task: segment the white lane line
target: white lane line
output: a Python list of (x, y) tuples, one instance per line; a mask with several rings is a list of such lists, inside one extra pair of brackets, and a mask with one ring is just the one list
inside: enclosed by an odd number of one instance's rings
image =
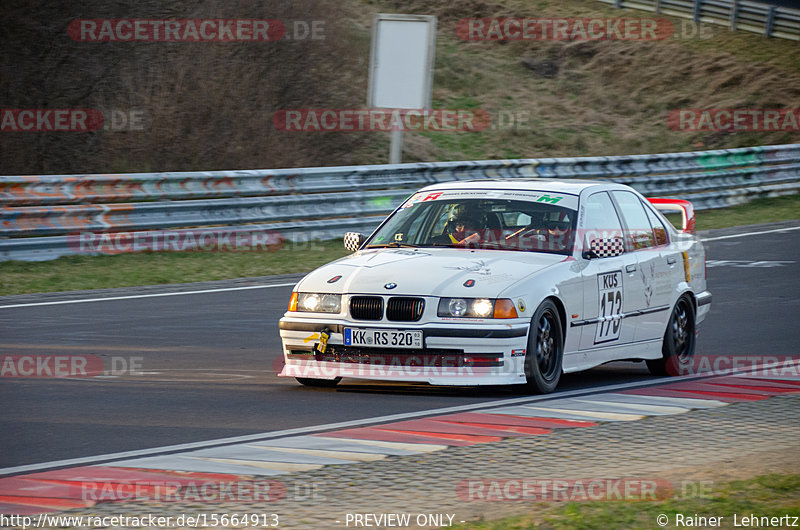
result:
[(800, 226), (796, 226), (794, 227), (790, 227), (778, 229), (769, 230), (757, 232), (748, 232), (739, 234), (735, 234), (701, 239), (702, 242), (721, 240), (756, 235), (789, 231), (796, 230), (800, 229)]
[(248, 447), (255, 447), (276, 452), (282, 452), (307, 456), (333, 459), (365, 462), (374, 461), (385, 459), (388, 455), (380, 453), (360, 453), (341, 450), (332, 450), (314, 449), (296, 448), (265, 446), (251, 445)]
[(688, 398), (684, 398), (660, 396), (649, 396), (628, 394), (610, 393), (604, 395), (592, 396), (591, 399), (597, 401), (617, 403), (644, 404), (664, 405), (665, 406), (692, 409), (701, 409), (716, 408), (726, 406), (728, 403), (712, 399)]
[(0, 306), (0, 309), (26, 307), (56, 305), (79, 303), (97, 302), (119, 300), (158, 297), (204, 294), (230, 291), (234, 291), (294, 286), (297, 282), (287, 283), (262, 285), (226, 288), (210, 289), (193, 291), (173, 292), (133, 295), (99, 298), (68, 300), (47, 302), (25, 303)]
[[(0, 468), (0, 476), (63, 467), (104, 463), (137, 457), (153, 456), (212, 447), (280, 438), (301, 434), (318, 433), (373, 424), (380, 424), (427, 416), (469, 411), (553, 400), (569, 397), (589, 395), (625, 389), (654, 386), (670, 382), (672, 383), (713, 377), (714, 373), (673, 377), (665, 377), (636, 382), (631, 382), (592, 388), (585, 388), (545, 395), (515, 398), (412, 412), (298, 428), (198, 442), (180, 444), (161, 447), (63, 460), (4, 468)], [(726, 375), (734, 375), (743, 369)]]
[[(334, 438), (326, 437), (324, 433), (316, 437), (320, 441), (333, 447), (340, 447), (336, 443), (365, 445), (369, 448), (376, 448), (375, 451), (380, 450), (380, 454), (403, 456), (412, 453), (427, 452), (433, 452), (446, 449), (450, 446), (437, 444), (417, 443), (391, 442), (379, 440)], [(301, 437), (290, 437), (283, 440), (278, 440), (272, 443), (291, 443)], [(409, 451), (410, 453), (405, 453), (385, 452), (388, 450), (394, 450)]]
[(551, 417), (569, 419), (576, 419), (581, 418), (589, 420), (631, 421), (641, 420), (647, 416), (640, 414), (609, 412), (588, 410), (560, 408), (538, 407), (523, 407), (527, 409), (534, 411), (535, 417)]
[(640, 413), (650, 415), (668, 415), (685, 413), (689, 411), (689, 408), (685, 408), (670, 406), (637, 403), (611, 402), (600, 399), (595, 400), (591, 399), (579, 399), (578, 402), (585, 403), (592, 405), (613, 405), (618, 412), (633, 413)]

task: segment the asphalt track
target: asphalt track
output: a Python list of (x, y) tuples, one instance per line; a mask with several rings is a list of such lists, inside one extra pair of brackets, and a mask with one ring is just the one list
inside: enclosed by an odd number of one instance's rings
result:
[[(96, 355), (103, 359), (105, 368), (135, 363), (136, 372), (101, 378), (48, 379), (0, 378), (0, 468), (265, 432), (511, 398), (507, 389), (449, 389), (415, 385), (347, 383), (332, 391), (300, 387), (294, 380), (277, 378), (273, 369), (280, 354), (277, 321), (284, 311), (291, 288), (284, 277), (272, 281), (284, 286), (217, 291), (204, 286), (182, 286), (180, 290), (210, 290), (201, 294), (128, 298), (82, 303), (0, 307), (0, 352), (5, 355)], [(800, 230), (774, 230), (800, 226), (798, 222), (706, 232), (709, 285), (714, 297), (711, 314), (701, 329), (696, 351), (709, 355), (798, 355), (796, 322), (800, 321)], [(614, 363), (585, 372), (563, 376), (559, 392), (650, 378), (643, 363)], [(78, 295), (47, 295), (3, 298), (0, 306), (103, 296), (91, 292)], [(138, 288), (115, 292), (116, 297), (176, 291), (172, 288)]]

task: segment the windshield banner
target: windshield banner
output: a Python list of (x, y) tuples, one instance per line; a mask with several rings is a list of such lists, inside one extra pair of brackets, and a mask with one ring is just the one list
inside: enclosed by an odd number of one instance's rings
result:
[(578, 196), (569, 194), (549, 192), (514, 190), (493, 190), (449, 190), (420, 192), (415, 194), (403, 204), (401, 208), (408, 208), (418, 203), (433, 201), (442, 201), (472, 199), (495, 200), (520, 200), (555, 205), (577, 211), (578, 201)]

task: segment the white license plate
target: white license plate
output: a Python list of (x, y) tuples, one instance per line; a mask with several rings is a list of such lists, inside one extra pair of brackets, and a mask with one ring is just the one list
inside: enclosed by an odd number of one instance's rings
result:
[(372, 347), (395, 348), (422, 349), (423, 345), (423, 334), (421, 330), (409, 330), (405, 331), (399, 330), (372, 329), (344, 328), (344, 344), (351, 346), (367, 346)]

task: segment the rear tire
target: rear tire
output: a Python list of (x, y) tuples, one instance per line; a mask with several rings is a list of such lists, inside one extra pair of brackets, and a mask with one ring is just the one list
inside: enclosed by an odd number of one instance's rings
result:
[(562, 371), (562, 365), (564, 346), (564, 338), (562, 322), (557, 308), (553, 301), (545, 300), (537, 309), (531, 321), (528, 339), (525, 361), (525, 368), (526, 382), (520, 390), (530, 394), (546, 394), (554, 391), (558, 384)]
[(670, 317), (664, 336), (662, 347), (662, 359), (646, 360), (648, 368), (652, 375), (662, 376), (673, 375), (681, 375), (685, 374), (693, 359), (695, 348), (695, 318), (696, 314), (694, 306), (688, 296), (685, 295), (678, 299)]
[(338, 377), (330, 380), (325, 379), (303, 378), (299, 377), (295, 379), (301, 384), (305, 386), (321, 388), (331, 388), (336, 386), (340, 382), (342, 378)]

